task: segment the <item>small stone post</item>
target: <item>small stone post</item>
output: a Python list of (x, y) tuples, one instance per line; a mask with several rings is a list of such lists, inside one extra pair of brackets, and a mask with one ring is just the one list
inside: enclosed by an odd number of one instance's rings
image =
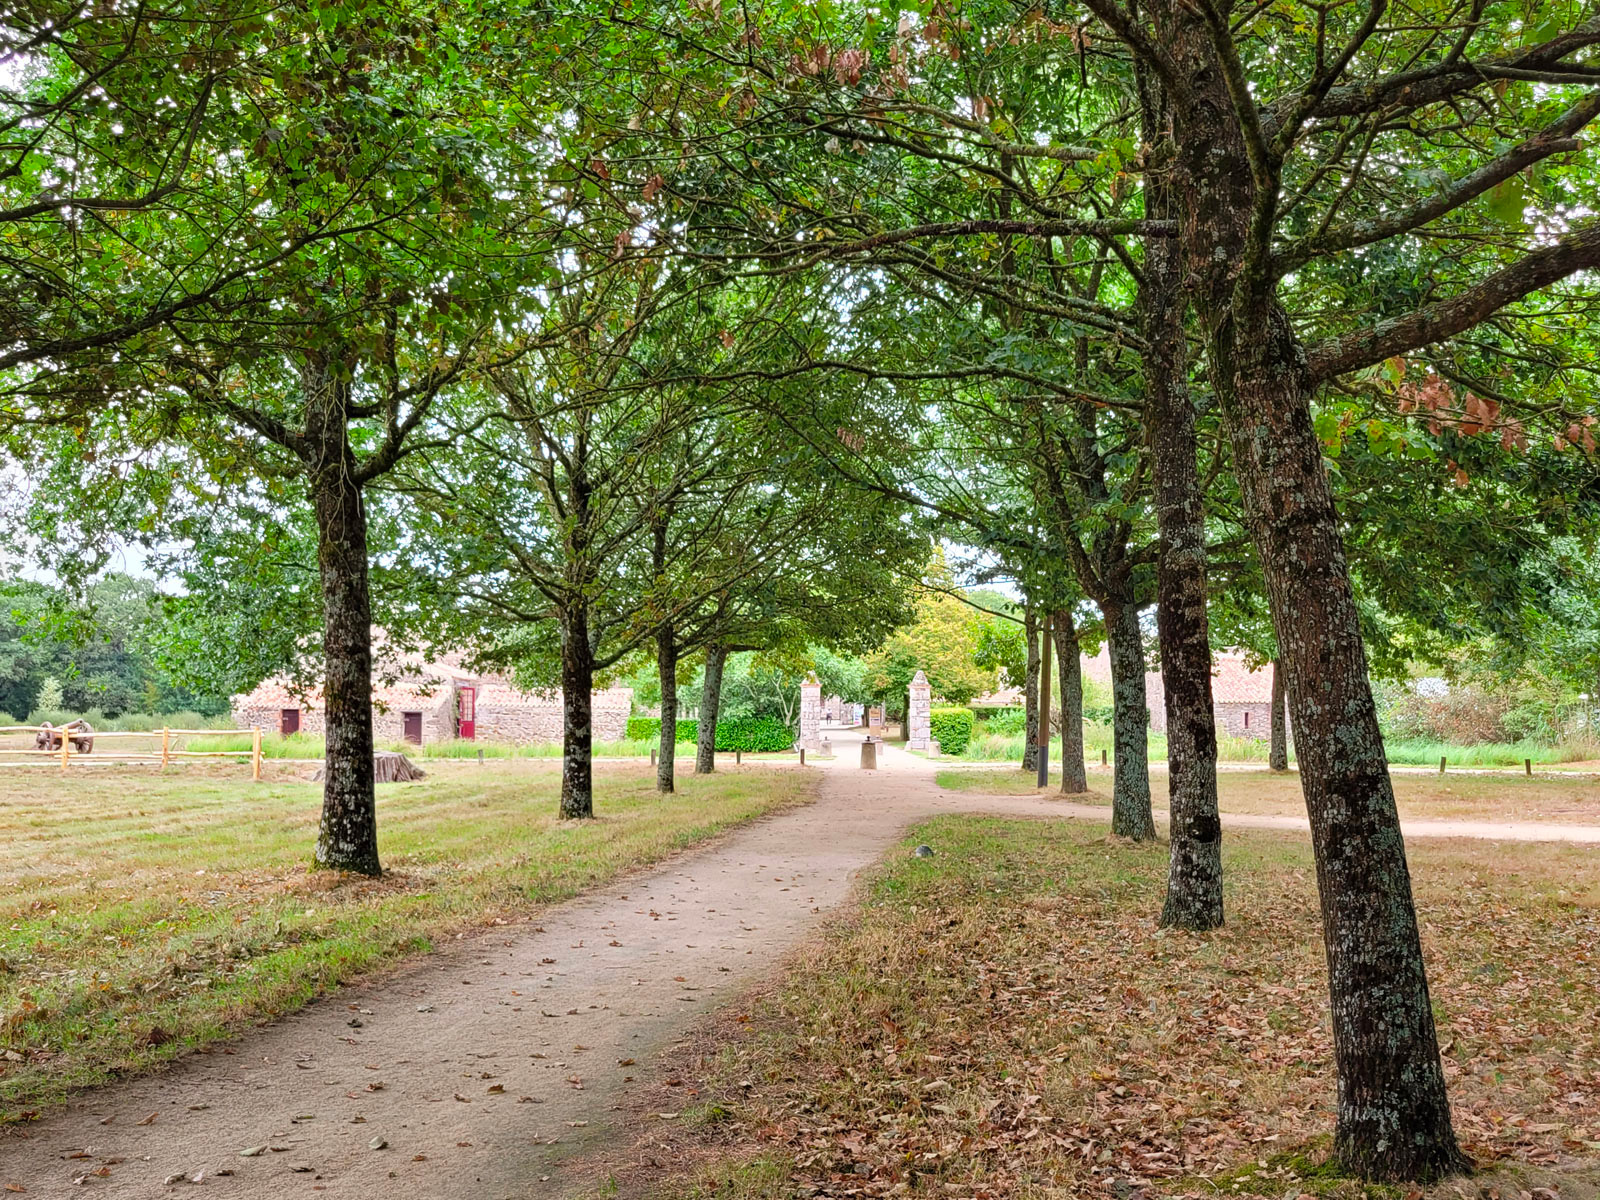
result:
[(821, 685), (814, 673), (810, 674), (802, 684), (799, 717), (799, 743), (802, 748), (819, 751), (823, 710), (822, 705)]
[(931, 688), (924, 672), (919, 669), (910, 684), (906, 731), (909, 749), (924, 750), (928, 749), (931, 733)]

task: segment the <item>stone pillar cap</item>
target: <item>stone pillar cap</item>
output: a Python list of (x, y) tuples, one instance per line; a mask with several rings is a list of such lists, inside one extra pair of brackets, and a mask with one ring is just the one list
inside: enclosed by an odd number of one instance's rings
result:
[(929, 686), (927, 677), (922, 669), (918, 669), (911, 683), (912, 686)]

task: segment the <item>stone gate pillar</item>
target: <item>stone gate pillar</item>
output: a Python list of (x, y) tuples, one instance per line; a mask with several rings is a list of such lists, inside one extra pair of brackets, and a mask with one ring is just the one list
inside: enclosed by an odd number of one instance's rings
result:
[(906, 731), (909, 749), (927, 750), (931, 734), (931, 688), (923, 671), (919, 669), (910, 684)]
[(821, 728), (823, 711), (821, 691), (821, 684), (813, 673), (802, 683), (799, 716), (799, 744), (808, 750), (821, 751)]

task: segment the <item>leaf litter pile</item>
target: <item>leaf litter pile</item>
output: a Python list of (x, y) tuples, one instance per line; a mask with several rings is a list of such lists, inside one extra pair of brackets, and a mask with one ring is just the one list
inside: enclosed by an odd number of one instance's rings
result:
[[(917, 827), (904, 846), (933, 845), (934, 858), (896, 854), (868, 884), (863, 908), (798, 955), (784, 978), (667, 1065), (684, 1112), (659, 1114), (660, 1096), (645, 1099), (636, 1143), (619, 1169), (637, 1191), (679, 1197), (1114, 1197), (1356, 1194), (1364, 1189), (1323, 1169), (1335, 1114), (1331, 1040), (1313, 866), (1307, 844), (1278, 834), (1230, 836), (1225, 853), (1229, 927), (1203, 936), (1155, 929), (1165, 884), (1166, 846), (1127, 844), (1076, 824), (951, 816)], [(1600, 856), (1582, 847), (1433, 841), (1410, 851), (1457, 1130), (1469, 1154), (1500, 1171), (1439, 1185), (1438, 1195), (1493, 1200), (1580, 1200), (1600, 1193)], [(1417, 1200), (1420, 1190), (1365, 1189)]]

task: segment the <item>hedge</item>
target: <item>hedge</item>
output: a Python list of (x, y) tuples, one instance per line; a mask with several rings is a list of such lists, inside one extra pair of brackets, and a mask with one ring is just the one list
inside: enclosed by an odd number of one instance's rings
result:
[(930, 732), (932, 737), (939, 742), (941, 753), (958, 754), (965, 752), (971, 738), (974, 726), (974, 714), (970, 709), (959, 707), (933, 708), (930, 714)]
[(771, 716), (718, 721), (715, 733), (715, 747), (717, 751), (778, 752), (790, 750), (794, 743), (794, 734), (784, 723)]
[[(632, 741), (659, 741), (661, 730), (661, 718), (631, 717), (627, 720), (626, 739)], [(698, 721), (693, 719), (680, 719), (676, 722), (676, 739), (678, 743), (697, 741)]]
[[(782, 722), (770, 716), (719, 721), (716, 728), (715, 748), (719, 751), (777, 752), (790, 750), (794, 742), (794, 733)], [(659, 741), (661, 718), (629, 717), (626, 729), (627, 739), (634, 741)], [(679, 744), (697, 741), (698, 720), (678, 719), (675, 739)]]

